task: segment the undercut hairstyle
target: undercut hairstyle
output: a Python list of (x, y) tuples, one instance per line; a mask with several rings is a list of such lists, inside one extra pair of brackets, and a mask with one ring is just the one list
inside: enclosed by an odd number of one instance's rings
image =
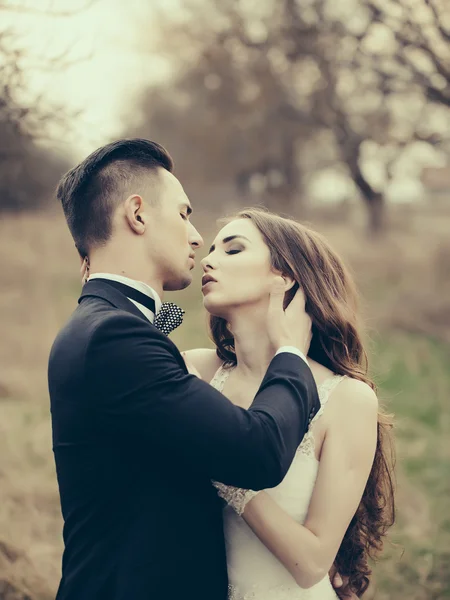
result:
[(130, 191), (130, 184), (136, 184), (136, 193), (140, 193), (143, 185), (138, 180), (161, 167), (173, 173), (173, 160), (164, 147), (150, 140), (135, 138), (114, 141), (96, 150), (79, 164), (64, 175), (57, 188), (56, 196), (61, 202), (67, 223), (79, 253), (83, 258), (89, 255), (91, 249), (105, 244), (111, 238), (114, 212), (119, 204)]

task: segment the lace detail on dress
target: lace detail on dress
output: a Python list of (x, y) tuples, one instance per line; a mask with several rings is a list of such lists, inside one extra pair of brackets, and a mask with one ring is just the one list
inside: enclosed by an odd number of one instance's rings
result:
[[(318, 393), (321, 406), (311, 422), (307, 432), (304, 437), (298, 449), (298, 452), (314, 459), (316, 458), (315, 453), (316, 452), (314, 435), (312, 429), (313, 424), (322, 416), (331, 393), (334, 389), (346, 376), (335, 374), (323, 381), (318, 388)], [(234, 367), (226, 368), (220, 365), (210, 384), (222, 393), (226, 381)]]
[[(233, 585), (228, 585), (228, 600), (263, 600), (266, 598), (272, 600), (303, 600), (314, 599), (313, 593), (308, 589), (304, 589), (296, 586), (288, 585), (284, 585), (269, 589), (257, 585), (252, 587), (253, 589), (243, 594)], [(338, 597), (333, 595), (333, 597)]]
[(244, 489), (229, 485), (224, 484), (216, 481), (212, 481), (213, 485), (218, 491), (218, 495), (225, 500), (230, 507), (240, 516), (243, 514), (246, 504), (260, 492), (258, 491)]
[(322, 383), (318, 388), (318, 393), (321, 406), (319, 410), (311, 422), (309, 428), (302, 441), (297, 451), (311, 458), (316, 459), (315, 451), (316, 451), (314, 434), (312, 428), (313, 425), (322, 415), (331, 393), (334, 389), (346, 376), (338, 375), (334, 375), (322, 382)]
[[(228, 505), (235, 511), (237, 515), (241, 516), (244, 511), (246, 504), (255, 496), (260, 492), (258, 491), (248, 490), (224, 484), (216, 481), (211, 482), (218, 491), (218, 495), (227, 502)], [(221, 392), (222, 392), (226, 381), (233, 368), (234, 367), (226, 368), (220, 366), (210, 383), (214, 388)]]
[(215, 374), (213, 378), (209, 384), (220, 392), (222, 392), (226, 381), (233, 368), (234, 367), (225, 368), (222, 364)]
[[(229, 583), (228, 596), (229, 600), (339, 600), (327, 575), (320, 581), (309, 589), (304, 589), (299, 586), (289, 572), (263, 544), (251, 529), (243, 518), (238, 515), (232, 506), (226, 505), (223, 513)], [(299, 448), (287, 473), (282, 482), (274, 488), (265, 490), (289, 516), (299, 523), (304, 523), (312, 495), (319, 467), (313, 451), (312, 458), (306, 454), (308, 445), (314, 443), (310, 430)], [(341, 379), (333, 375), (332, 382), (327, 380), (318, 390), (321, 403), (321, 409), (313, 421), (322, 414), (330, 392)], [(210, 384), (223, 392), (224, 384), (233, 369), (220, 367)], [(234, 494), (235, 490), (226, 490)]]

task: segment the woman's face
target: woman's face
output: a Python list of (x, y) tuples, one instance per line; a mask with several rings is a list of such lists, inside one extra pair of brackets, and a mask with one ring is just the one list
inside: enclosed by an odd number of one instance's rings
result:
[(215, 239), (208, 255), (201, 261), (204, 272), (202, 283), (202, 291), (204, 298), (204, 306), (211, 314), (228, 319), (233, 308), (245, 306), (255, 306), (267, 301), (274, 278), (276, 274), (271, 267), (270, 252), (260, 232), (250, 219), (237, 219), (222, 227)]

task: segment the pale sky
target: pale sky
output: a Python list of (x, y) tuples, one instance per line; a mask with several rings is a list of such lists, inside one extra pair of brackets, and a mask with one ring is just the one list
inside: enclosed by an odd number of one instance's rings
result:
[[(90, 8), (68, 17), (52, 17), (8, 11), (0, 11), (1, 27), (12, 24), (21, 34), (23, 43), (33, 57), (41, 55), (56, 55), (68, 49), (72, 58), (90, 56), (89, 60), (83, 60), (59, 72), (44, 72), (35, 68), (29, 75), (31, 88), (37, 92), (43, 92), (54, 101), (61, 103), (70, 110), (82, 110), (82, 114), (72, 125), (71, 132), (64, 135), (78, 159), (116, 133), (120, 136), (122, 123), (133, 109), (135, 93), (141, 86), (141, 81), (149, 82), (163, 77), (167, 71), (161, 58), (143, 50), (143, 46), (150, 47), (155, 25), (150, 8), (153, 0), (98, 0)], [(44, 10), (50, 5), (57, 11), (66, 10), (87, 4), (87, 0), (33, 0), (27, 5)], [(24, 0), (9, 0), (9, 5), (24, 4)]]
[[(136, 106), (135, 98), (138, 90), (152, 81), (160, 80), (167, 76), (167, 65), (157, 53), (149, 51), (156, 38), (157, 21), (153, 10), (161, 4), (173, 14), (183, 6), (183, 0), (98, 0), (89, 8), (69, 17), (54, 17), (0, 10), (0, 30), (11, 24), (22, 36), (23, 44), (37, 63), (39, 55), (51, 56), (69, 49), (71, 58), (91, 56), (59, 72), (45, 72), (35, 68), (28, 72), (30, 86), (37, 94), (42, 92), (71, 111), (81, 110), (82, 114), (72, 121), (69, 132), (60, 133), (62, 152), (71, 151), (74, 160), (79, 160), (112, 137), (120, 136), (123, 132), (123, 123), (130, 119)], [(403, 192), (412, 199), (422, 195), (422, 187), (417, 177), (421, 166), (428, 164), (443, 164), (446, 158), (428, 147), (415, 149), (404, 157), (401, 179), (408, 183), (409, 188)], [(339, 178), (335, 170), (316, 174), (311, 184), (311, 193), (318, 198), (335, 200), (340, 194), (344, 197), (352, 193), (350, 181), (346, 178)], [(90, 0), (6, 0), (7, 6), (26, 5), (44, 11), (51, 5), (55, 11), (67, 11), (87, 4)], [(376, 180), (378, 169), (376, 157), (366, 156), (366, 166)], [(347, 7), (357, 0), (347, 0)]]

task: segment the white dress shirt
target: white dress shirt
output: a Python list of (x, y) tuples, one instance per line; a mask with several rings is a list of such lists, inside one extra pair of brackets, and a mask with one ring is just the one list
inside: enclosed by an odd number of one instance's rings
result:
[[(107, 279), (127, 285), (148, 296), (155, 301), (155, 309), (157, 314), (161, 308), (162, 302), (159, 296), (155, 290), (147, 284), (143, 282), (134, 280), (124, 276), (106, 273), (95, 273), (90, 275), (88, 281), (99, 278)], [(154, 322), (155, 314), (148, 308), (136, 301), (130, 298), (128, 298), (144, 315), (152, 324)]]

